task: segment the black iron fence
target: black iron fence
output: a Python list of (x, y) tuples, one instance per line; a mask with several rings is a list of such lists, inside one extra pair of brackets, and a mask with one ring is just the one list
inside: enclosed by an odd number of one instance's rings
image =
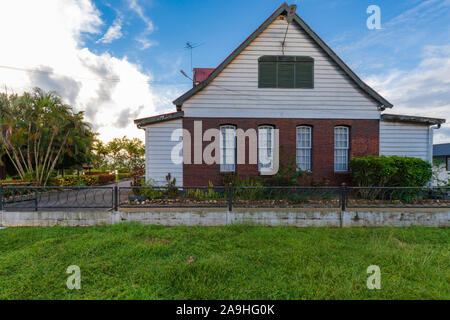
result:
[(0, 209), (5, 210), (32, 210), (37, 211), (41, 209), (109, 209), (113, 207), (114, 203), (114, 187), (103, 187), (99, 186), (81, 187), (54, 187), (20, 186), (0, 186)]
[(285, 186), (250, 187), (228, 186), (172, 187), (152, 187), (136, 186), (128, 187), (116, 186), (94, 187), (44, 187), (22, 186), (0, 186), (0, 210), (21, 210), (94, 209), (118, 210), (122, 208), (226, 208), (230, 211), (234, 208), (331, 208), (345, 210), (349, 208), (450, 208), (450, 187), (423, 187), (419, 188), (407, 187), (320, 187)]

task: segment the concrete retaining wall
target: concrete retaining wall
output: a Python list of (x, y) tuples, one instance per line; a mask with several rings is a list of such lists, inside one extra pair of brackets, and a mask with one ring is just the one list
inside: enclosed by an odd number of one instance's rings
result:
[(193, 226), (221, 226), (233, 224), (250, 224), (270, 226), (319, 227), (342, 227), (415, 226), (449, 227), (450, 211), (435, 211), (431, 212), (419, 211), (410, 212), (402, 211), (376, 211), (372, 210), (356, 211), (303, 211), (288, 209), (269, 210), (265, 209), (250, 210), (239, 210), (231, 212), (216, 210), (195, 210), (155, 209), (157, 210), (136, 212), (130, 211), (111, 212), (93, 211), (71, 212), (50, 211), (46, 212), (0, 212), (0, 226), (14, 227), (31, 226), (88, 226), (126, 222), (140, 222), (146, 224), (158, 224), (168, 226), (184, 225)]

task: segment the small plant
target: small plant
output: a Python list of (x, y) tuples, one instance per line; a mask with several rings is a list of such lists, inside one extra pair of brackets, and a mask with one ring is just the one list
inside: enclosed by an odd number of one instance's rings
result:
[[(305, 175), (305, 172), (298, 168), (297, 167), (296, 162), (295, 155), (291, 157), (287, 162), (283, 161), (280, 156), (280, 163), (278, 172), (272, 177), (268, 181), (270, 185), (277, 186), (293, 186), (298, 185), (298, 178), (299, 178)], [(286, 155), (285, 154), (281, 149), (280, 154)]]
[(166, 185), (168, 188), (168, 198), (176, 198), (178, 195), (178, 189), (176, 186), (176, 178), (172, 178), (170, 173), (168, 173), (166, 177)]
[(164, 193), (160, 190), (156, 189), (152, 183), (147, 183), (143, 180), (140, 184), (141, 187), (146, 187), (144, 188), (137, 188), (133, 189), (135, 194), (138, 196), (142, 196), (150, 200), (160, 199), (163, 198)]

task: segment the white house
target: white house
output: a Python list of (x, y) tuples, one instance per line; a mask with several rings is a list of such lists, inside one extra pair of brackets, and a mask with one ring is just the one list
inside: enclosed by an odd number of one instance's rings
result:
[[(393, 107), (391, 103), (362, 81), (298, 15), (288, 16), (289, 5), (283, 4), (216, 68), (198, 68), (194, 70), (194, 87), (175, 100), (176, 112), (135, 120), (136, 125), (146, 131), (146, 178), (164, 185), (167, 173), (175, 177), (178, 185), (221, 185), (226, 177), (231, 174), (249, 176), (262, 174), (266, 166), (261, 160), (265, 156), (269, 157), (269, 167), (273, 165), (275, 132), (278, 132), (280, 147), (283, 153), (280, 158), (295, 158), (297, 167), (308, 172), (312, 181), (325, 182), (333, 186), (350, 180), (349, 161), (352, 157), (372, 155), (395, 155), (417, 157), (428, 161), (432, 160), (433, 132), (446, 120), (433, 118), (387, 114), (383, 112)], [(173, 162), (173, 150), (202, 156), (209, 141), (194, 143), (186, 138), (204, 134), (209, 129), (217, 129), (220, 133), (219, 163), (208, 164), (203, 161), (199, 163), (194, 161)], [(257, 132), (258, 140), (256, 144), (248, 140), (244, 154), (248, 160), (251, 146), (257, 148), (257, 163), (241, 163), (237, 162), (236, 136), (239, 129), (246, 130), (253, 129)], [(174, 140), (172, 135), (175, 129), (185, 130), (184, 140), (180, 144), (180, 138)]]

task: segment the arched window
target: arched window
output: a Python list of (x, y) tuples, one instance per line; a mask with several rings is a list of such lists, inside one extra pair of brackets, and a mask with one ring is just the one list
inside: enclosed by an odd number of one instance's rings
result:
[(273, 154), (274, 144), (274, 127), (269, 125), (258, 126), (258, 169), (260, 172), (266, 170), (272, 170), (274, 162)]
[(234, 172), (236, 168), (236, 127), (232, 125), (224, 125), (220, 127), (220, 172)]
[(296, 132), (296, 161), (297, 167), (303, 171), (312, 171), (312, 160), (311, 162), (312, 154), (312, 128), (309, 126), (298, 126)]
[(349, 167), (349, 127), (343, 126), (336, 126), (334, 129), (334, 168), (335, 172), (343, 172), (348, 171)]

